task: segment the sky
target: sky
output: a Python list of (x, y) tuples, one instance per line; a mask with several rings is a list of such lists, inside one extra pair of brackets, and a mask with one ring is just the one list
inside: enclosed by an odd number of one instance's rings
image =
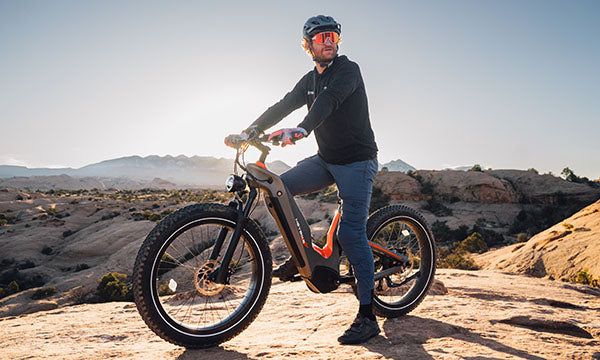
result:
[[(242, 131), (267, 108), (283, 97), (314, 64), (300, 47), (301, 28), (308, 16), (329, 14), (343, 25), (340, 52), (359, 64), (368, 95), (370, 116), (379, 150), (380, 163), (401, 159), (419, 169), (436, 169), (477, 164), (494, 169), (529, 169), (558, 174), (567, 166), (578, 175), (600, 179), (600, 2), (592, 0), (564, 1), (474, 1), (234, 1), (17, 1), (0, 0), (0, 164), (34, 167), (78, 167), (108, 159), (134, 155), (194, 155), (233, 158), (235, 151), (223, 145), (225, 135)], [(294, 146), (274, 149), (268, 159), (292, 164), (318, 151), (313, 135)], [(272, 129), (296, 126), (308, 112), (303, 106)]]

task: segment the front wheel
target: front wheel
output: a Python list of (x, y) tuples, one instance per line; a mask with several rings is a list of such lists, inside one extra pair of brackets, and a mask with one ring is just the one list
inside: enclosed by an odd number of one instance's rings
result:
[[(265, 303), (271, 284), (272, 259), (268, 245), (260, 228), (250, 219), (246, 220), (239, 241), (229, 264), (222, 264), (222, 258), (230, 243), (237, 221), (237, 213), (234, 208), (217, 204), (198, 204), (183, 208), (168, 216), (155, 227), (142, 244), (135, 262), (133, 287), (135, 301), (139, 312), (146, 324), (160, 337), (172, 343), (190, 348), (204, 348), (218, 345), (243, 331), (256, 317)], [(220, 267), (227, 268), (227, 278), (223, 284), (215, 282), (211, 272)], [(209, 259), (215, 243), (220, 236), (225, 239), (217, 259)]]
[[(393, 318), (407, 314), (411, 311), (422, 301), (433, 282), (436, 266), (436, 252), (434, 238), (423, 216), (409, 207), (397, 205), (391, 205), (378, 210), (370, 216), (367, 225), (367, 237), (376, 246), (372, 246), (375, 264), (375, 272), (376, 280), (374, 286), (373, 308), (375, 313), (380, 316)], [(402, 262), (383, 251), (377, 249), (383, 248), (402, 258)], [(377, 280), (378, 274), (384, 276)]]

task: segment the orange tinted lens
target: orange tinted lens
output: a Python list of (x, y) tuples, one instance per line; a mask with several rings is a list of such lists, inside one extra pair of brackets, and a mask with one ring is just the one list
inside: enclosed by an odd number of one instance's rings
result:
[(339, 35), (335, 32), (324, 32), (322, 33), (317, 34), (311, 39), (317, 44), (321, 44), (325, 43), (326, 39), (330, 39), (333, 43), (337, 43), (339, 39)]

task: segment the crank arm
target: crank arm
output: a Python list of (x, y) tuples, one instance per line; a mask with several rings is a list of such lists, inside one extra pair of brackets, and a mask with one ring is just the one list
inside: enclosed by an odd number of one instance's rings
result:
[(412, 275), (408, 277), (400, 283), (395, 283), (388, 278), (390, 277), (386, 277), (385, 280), (387, 284), (387, 286), (391, 288), (400, 287), (404, 285), (413, 279), (414, 279), (420, 276), (420, 271), (418, 271)]
[(374, 280), (379, 280), (393, 274), (398, 272), (402, 270), (404, 268), (401, 266), (396, 266), (391, 268), (390, 268), (379, 272), (374, 275)]

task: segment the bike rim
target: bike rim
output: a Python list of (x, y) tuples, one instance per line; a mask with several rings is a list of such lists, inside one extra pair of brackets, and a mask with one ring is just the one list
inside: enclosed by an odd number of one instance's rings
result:
[[(165, 242), (157, 254), (153, 263), (150, 288), (154, 305), (165, 322), (175, 330), (184, 334), (198, 337), (218, 335), (238, 325), (251, 311), (264, 284), (263, 275), (264, 271), (262, 257), (255, 240), (249, 233), (244, 230), (228, 267), (230, 271), (229, 284), (225, 285), (212, 283), (208, 276), (211, 270), (220, 265), (221, 258), (228, 246), (235, 226), (233, 221), (217, 218), (200, 219), (187, 224), (176, 231)], [(220, 255), (215, 262), (210, 262), (208, 258), (217, 235), (223, 227), (228, 230)]]

